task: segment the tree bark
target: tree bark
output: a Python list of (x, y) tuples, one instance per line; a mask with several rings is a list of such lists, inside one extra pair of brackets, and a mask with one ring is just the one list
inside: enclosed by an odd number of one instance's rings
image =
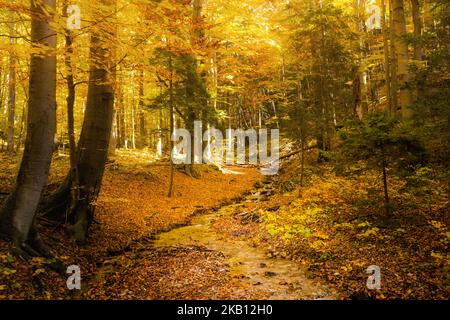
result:
[(409, 57), (407, 44), (403, 38), (406, 34), (406, 28), (404, 4), (404, 0), (392, 0), (393, 26), (394, 37), (393, 41), (395, 47), (398, 84), (400, 90), (399, 97), (399, 107), (403, 117), (409, 117), (411, 114), (409, 107), (411, 103), (411, 94), (409, 86), (410, 78), (410, 74), (408, 69)]
[[(172, 135), (174, 131), (174, 116), (173, 93), (173, 74), (172, 59), (170, 51), (169, 52), (169, 64), (170, 72), (169, 87), (169, 91), (170, 123), (170, 130), (169, 135), (171, 136)], [(170, 156), (170, 169), (169, 184), (168, 196), (169, 198), (173, 196), (174, 176), (174, 164)], [(169, 152), (171, 156), (172, 149), (173, 151), (174, 143), (171, 137), (170, 137), (169, 148)]]
[(139, 115), (139, 148), (143, 148), (147, 146), (147, 143), (146, 122), (144, 110), (144, 72), (142, 63), (139, 67), (139, 80), (138, 78), (139, 87), (138, 92), (139, 90), (139, 101), (138, 105)]
[[(93, 221), (96, 204), (100, 189), (107, 157), (112, 125), (114, 106), (114, 91), (113, 87), (115, 74), (112, 58), (113, 52), (111, 37), (115, 34), (113, 25), (109, 19), (105, 19), (100, 22), (102, 28), (96, 29), (92, 32), (90, 52), (91, 61), (86, 110), (81, 133), (78, 149), (77, 167), (79, 175), (79, 198), (76, 206), (71, 213), (73, 235), (77, 242), (82, 244), (86, 241), (89, 227)], [(115, 0), (102, 0), (101, 2), (110, 10), (115, 10)], [(101, 12), (106, 16), (109, 12)]]
[[(74, 115), (75, 93), (75, 87), (72, 62), (73, 48), (73, 36), (71, 31), (67, 29), (65, 37), (65, 44), (66, 48), (65, 57), (65, 61), (64, 59), (67, 74), (66, 79), (67, 88), (68, 94), (66, 98), (67, 106), (67, 115), (68, 129), (69, 145), (70, 165), (70, 169), (72, 178), (71, 195), (71, 202), (68, 213), (75, 208), (77, 200), (79, 199), (79, 189), (78, 185), (79, 179), (76, 155), (76, 145), (74, 125)], [(67, 12), (68, 0), (65, 0), (63, 8), (63, 16), (67, 16)]]
[[(15, 65), (16, 61), (15, 54), (11, 51), (9, 58), (9, 63), (8, 86), (8, 122), (7, 145), (7, 151), (10, 153), (14, 152), (14, 144), (15, 114), (16, 92), (16, 70)], [(14, 39), (14, 24), (12, 18), (8, 23), (10, 39), (11, 50), (13, 51)]]
[(116, 88), (117, 94), (116, 92), (117, 104), (117, 122), (116, 120), (117, 128), (117, 144), (119, 148), (125, 148), (127, 145), (127, 139), (126, 124), (125, 120), (126, 116), (126, 112), (124, 102), (122, 83), (123, 83), (122, 78), (122, 69), (119, 65), (119, 77)]
[[(423, 57), (422, 38), (421, 40), (422, 32), (422, 24), (421, 17), (419, 0), (411, 0), (412, 14), (414, 29), (414, 35), (415, 39), (414, 46), (414, 59), (416, 63), (420, 63)], [(416, 73), (415, 81), (416, 85), (413, 91), (414, 100), (416, 100), (424, 95), (424, 88), (423, 81), (424, 83), (423, 75), (420, 71)]]
[[(189, 58), (187, 65), (187, 71), (186, 95), (189, 102), (187, 108), (187, 124), (185, 124), (193, 137), (194, 132), (194, 122), (199, 112), (194, 108), (196, 97), (195, 86), (197, 70), (197, 56), (194, 52)], [(204, 32), (201, 25), (202, 19), (203, 0), (194, 0), (193, 3), (192, 28), (191, 45), (195, 48), (199, 47), (199, 46), (203, 40)], [(191, 164), (185, 164), (185, 171), (189, 176), (198, 177), (198, 175), (194, 168), (195, 158), (194, 142), (191, 145)]]
[(398, 87), (397, 70), (398, 60), (397, 62), (396, 47), (394, 41), (395, 33), (394, 35), (393, 9), (393, 0), (389, 0), (389, 21), (390, 29), (389, 27), (390, 45), (390, 63), (391, 61), (390, 70), (391, 92), (391, 112), (396, 113), (398, 112)]
[(136, 117), (135, 96), (135, 67), (136, 66), (132, 65), (131, 76), (131, 130), (132, 136), (131, 134), (132, 140), (132, 149), (136, 149)]
[(38, 47), (45, 48), (45, 53), (32, 53), (30, 64), (29, 91), (29, 104), (27, 122), (28, 127), (23, 156), (16, 182), (15, 188), (7, 199), (4, 206), (0, 211), (0, 232), (23, 249), (41, 254), (47, 254), (41, 249), (39, 236), (34, 227), (35, 214), (43, 189), (47, 182), (53, 148), (53, 141), (55, 132), (56, 114), (56, 34), (51, 25), (56, 4), (56, 0), (47, 0), (39, 1), (31, 0), (30, 5), (32, 14), (31, 31), (31, 40), (34, 48)]
[(386, 19), (386, 0), (381, 1), (382, 6), (381, 10), (382, 12), (381, 23), (383, 35), (383, 39), (384, 61), (385, 83), (387, 106), (387, 108), (390, 115), (392, 113), (391, 90), (391, 75), (390, 70), (391, 68), (389, 50), (388, 33)]
[[(91, 35), (89, 81), (85, 114), (77, 150), (77, 157), (76, 170), (78, 174), (78, 186), (74, 184), (73, 170), (70, 172), (63, 183), (57, 191), (49, 197), (43, 210), (50, 217), (54, 219), (61, 219), (62, 213), (67, 211), (68, 222), (72, 225), (69, 229), (72, 235), (79, 244), (85, 244), (89, 228), (93, 221), (97, 199), (100, 191), (105, 165), (107, 159), (114, 111), (114, 95), (115, 67), (113, 63), (114, 48), (112, 39), (115, 34), (115, 27), (111, 17), (110, 10), (115, 10), (115, 0), (101, 0), (107, 10), (98, 12), (99, 22)], [(71, 199), (74, 195), (71, 191), (73, 187), (78, 188), (77, 199)]]
[(421, 38), (422, 32), (422, 24), (420, 12), (420, 7), (419, 0), (411, 0), (412, 10), (412, 14), (414, 29), (415, 42), (414, 49), (414, 59), (420, 61), (422, 60), (422, 46), (420, 36)]

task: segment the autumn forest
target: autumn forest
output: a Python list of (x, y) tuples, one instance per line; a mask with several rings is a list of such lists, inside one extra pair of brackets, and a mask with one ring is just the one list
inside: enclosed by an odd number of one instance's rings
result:
[[(450, 293), (450, 0), (0, 0), (0, 300), (392, 300), (449, 300)], [(206, 316), (211, 311), (201, 309), (180, 309), (179, 314), (198, 312)]]

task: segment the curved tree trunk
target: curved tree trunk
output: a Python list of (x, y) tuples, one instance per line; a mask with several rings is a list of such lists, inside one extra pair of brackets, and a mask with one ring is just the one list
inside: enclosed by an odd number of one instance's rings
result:
[[(115, 33), (112, 18), (101, 18), (110, 16), (110, 10), (115, 10), (115, 0), (102, 0), (101, 2), (108, 8), (108, 12), (99, 10), (98, 16), (100, 21), (91, 36), (90, 59), (90, 70), (86, 109), (79, 142), (78, 141), (76, 170), (71, 170), (63, 183), (57, 191), (48, 198), (43, 211), (51, 218), (61, 220), (65, 219), (72, 225), (69, 230), (79, 244), (85, 243), (90, 225), (93, 221), (96, 202), (100, 189), (108, 153), (114, 111), (114, 94), (115, 66), (113, 66), (113, 58), (112, 38)], [(73, 188), (77, 188), (77, 192), (73, 192)], [(78, 179), (74, 179), (76, 172)]]
[(97, 65), (109, 60), (109, 50), (105, 49), (106, 39), (97, 34), (93, 34), (91, 40), (91, 58), (93, 59), (90, 71), (90, 78), (88, 90), (86, 111), (79, 143), (77, 168), (79, 175), (79, 197), (77, 205), (72, 213), (73, 217), (73, 235), (77, 241), (83, 243), (86, 239), (88, 229), (93, 220), (95, 205), (100, 189), (107, 157), (113, 117), (114, 95), (111, 73), (109, 73), (111, 65)]
[(39, 237), (33, 226), (37, 207), (44, 187), (47, 181), (53, 147), (56, 119), (56, 58), (55, 54), (56, 42), (56, 35), (51, 26), (52, 15), (55, 9), (55, 0), (47, 0), (39, 1), (31, 0), (31, 7), (32, 14), (31, 35), (32, 43), (37, 47), (38, 45), (47, 49), (46, 54), (32, 54), (30, 65), (29, 92), (29, 104), (27, 122), (28, 127), (23, 156), (18, 175), (15, 188), (8, 198), (0, 213), (0, 233), (11, 239), (19, 246), (26, 249), (29, 245), (41, 254)]

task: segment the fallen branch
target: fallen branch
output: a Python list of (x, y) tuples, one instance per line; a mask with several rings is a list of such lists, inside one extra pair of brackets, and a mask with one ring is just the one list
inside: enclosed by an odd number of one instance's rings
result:
[(308, 147), (302, 150), (303, 149), (296, 150), (284, 155), (279, 157), (279, 160), (284, 159), (297, 154), (303, 151), (307, 151), (312, 149), (317, 148), (317, 145), (313, 145), (313, 146)]

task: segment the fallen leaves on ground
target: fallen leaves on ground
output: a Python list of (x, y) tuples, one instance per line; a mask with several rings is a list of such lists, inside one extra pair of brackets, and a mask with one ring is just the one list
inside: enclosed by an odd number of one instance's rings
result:
[[(262, 178), (256, 168), (233, 168), (234, 171), (246, 174), (223, 174), (219, 171), (206, 165), (198, 166), (199, 179), (192, 178), (175, 170), (174, 187), (174, 194), (172, 198), (167, 198), (169, 167), (164, 165), (154, 165), (147, 153), (118, 150), (115, 157), (108, 162), (96, 211), (96, 219), (87, 245), (80, 247), (64, 234), (64, 228), (44, 223), (37, 226), (43, 238), (65, 265), (80, 265), (83, 281), (89, 282), (106, 260), (120, 253), (127, 254), (127, 248), (142, 240), (148, 238), (153, 234), (187, 223), (194, 214), (219, 206), (224, 202), (239, 196)], [(36, 262), (25, 261), (10, 253), (13, 249), (11, 243), (0, 240), (0, 299), (65, 299), (80, 298), (80, 292), (66, 290), (66, 278), (50, 270), (46, 261)], [(0, 205), (12, 188), (19, 158), (0, 155), (6, 169), (0, 174)], [(54, 156), (49, 179), (49, 190), (54, 190), (67, 173), (68, 167), (68, 156), (63, 154)], [(83, 294), (83, 298), (113, 297), (120, 298), (125, 281), (138, 282), (139, 278), (118, 279), (119, 283), (114, 288), (118, 288), (118, 292), (112, 291), (110, 282), (107, 287), (99, 286)], [(167, 267), (157, 260), (164, 257), (170, 260), (171, 253), (160, 253), (149, 253), (146, 259), (157, 259), (149, 262), (152, 266), (151, 274), (159, 267), (162, 273)], [(217, 260), (216, 253), (209, 253), (198, 250), (194, 252), (191, 259), (200, 261)], [(158, 293), (157, 287), (151, 288), (157, 283), (148, 283), (148, 291), (162, 298), (171, 298), (169, 293)], [(227, 286), (220, 286), (215, 295), (220, 296), (232, 296)], [(185, 270), (181, 269), (178, 275), (183, 280)], [(196, 290), (193, 286), (191, 295), (195, 296)], [(138, 277), (140, 273), (132, 275)], [(126, 294), (122, 297), (131, 297)]]
[[(442, 174), (440, 179), (435, 178), (422, 190), (417, 187), (407, 188), (404, 179), (391, 177), (389, 181), (391, 200), (395, 207), (393, 216), (389, 218), (384, 217), (378, 172), (369, 171), (361, 176), (348, 177), (338, 176), (324, 165), (319, 175), (312, 174), (309, 186), (291, 188), (272, 197), (266, 201), (247, 203), (232, 214), (223, 216), (216, 224), (217, 230), (227, 230), (229, 236), (237, 236), (245, 238), (256, 246), (264, 247), (271, 257), (285, 257), (298, 261), (307, 267), (311, 276), (324, 279), (347, 297), (357, 299), (450, 299), (450, 265), (449, 244), (450, 204), (447, 175)], [(368, 275), (365, 270), (371, 265), (378, 265), (381, 270), (381, 290), (369, 290), (366, 285)], [(278, 186), (296, 177), (296, 169), (285, 171), (278, 180)], [(255, 212), (258, 217), (257, 221), (242, 220), (242, 212)], [(429, 197), (420, 196), (420, 191)]]

